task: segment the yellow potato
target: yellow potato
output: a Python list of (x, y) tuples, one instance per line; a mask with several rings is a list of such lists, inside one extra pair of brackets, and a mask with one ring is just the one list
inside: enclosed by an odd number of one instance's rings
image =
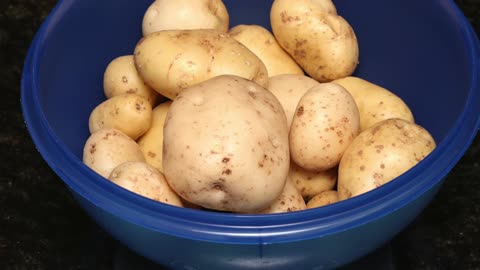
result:
[(318, 171), (327, 170), (337, 166), (345, 150), (357, 135), (359, 131), (359, 117), (358, 110), (352, 96), (342, 87), (336, 84), (330, 83), (323, 83), (310, 89), (299, 101), (293, 118), (289, 136), (291, 159), (299, 166), (307, 170)]
[(364, 130), (383, 120), (391, 118), (398, 118), (413, 122), (415, 121), (411, 111), (404, 101), (393, 93), (386, 89), (362, 79), (355, 77), (347, 77), (344, 78), (333, 81), (333, 82), (342, 86), (349, 91), (352, 95), (358, 107), (360, 115), (360, 129)]
[(139, 41), (135, 49), (135, 63), (138, 71), (144, 81), (161, 94), (169, 98), (173, 99), (183, 90), (195, 84), (223, 74), (235, 75), (253, 81), (266, 88), (268, 87), (268, 75), (265, 65), (255, 54), (227, 34), (214, 30), (170, 30), (166, 31), (156, 32), (146, 36)]
[(225, 6), (221, 0), (157, 0), (152, 3), (144, 14), (142, 26), (143, 35), (147, 35), (154, 32), (165, 30), (209, 29), (216, 29), (220, 31), (227, 32), (229, 27), (229, 15)]
[(92, 133), (104, 128), (114, 128), (123, 132), (134, 140), (138, 139), (142, 135), (150, 128), (152, 115), (152, 109), (150, 103), (144, 98), (135, 94), (122, 94), (124, 95), (115, 96), (98, 105), (91, 113), (89, 119), (89, 130)]
[(112, 170), (119, 165), (128, 161), (137, 161), (144, 162), (145, 160), (143, 154), (135, 141), (120, 131), (115, 129), (101, 129), (91, 134), (84, 145), (83, 156), (83, 161), (88, 167), (107, 179)]
[(359, 134), (346, 150), (339, 164), (338, 179), (338, 192), (340, 200), (344, 200), (359, 195), (376, 188), (388, 182), (402, 174), (414, 166), (424, 158), (434, 149), (436, 145), (434, 140), (427, 130), (411, 122), (401, 119), (388, 119), (378, 123)]
[(172, 205), (181, 207), (183, 206), (179, 196), (172, 190), (165, 179), (164, 175), (155, 168), (143, 162), (125, 162), (116, 167), (110, 174), (108, 179), (114, 183), (128, 190), (137, 194), (153, 200)]
[(285, 185), (281, 194), (270, 206), (263, 210), (255, 213), (260, 214), (284, 213), (298, 211), (306, 209), (306, 205), (304, 200), (302, 196), (290, 179), (287, 178)]
[(268, 88), (270, 92), (272, 92), (279, 101), (284, 109), (287, 120), (288, 127), (290, 128), (292, 121), (297, 105), (299, 101), (306, 92), (311, 88), (320, 84), (312, 78), (302, 75), (296, 74), (284, 74), (275, 76), (269, 78)]
[(147, 163), (156, 168), (163, 173), (163, 160), (162, 156), (163, 146), (163, 128), (167, 113), (172, 101), (168, 101), (158, 105), (153, 109), (152, 116), (152, 121), (150, 129), (140, 138), (137, 142), (140, 148), (144, 154)]
[(289, 169), (288, 130), (283, 110), (277, 99), (266, 89), (251, 81), (232, 75), (223, 75), (198, 84), (183, 91), (173, 102), (168, 112), (164, 127), (163, 164), (164, 173), (171, 187), (183, 198), (197, 205), (214, 210), (241, 212), (253, 212), (266, 208), (280, 195), (285, 184)]
[(270, 77), (283, 74), (304, 74), (303, 70), (298, 65), (282, 48), (278, 43), (273, 35), (266, 29), (261, 26), (255, 25), (238, 25), (230, 29), (229, 33), (232, 37), (244, 45), (259, 57), (266, 66), (268, 74)]
[(305, 200), (308, 200), (313, 197), (322, 192), (334, 189), (337, 181), (337, 167), (324, 171), (318, 171), (320, 172), (310, 171), (306, 170), (298, 166), (292, 162), (290, 168), (289, 173), (289, 177), (295, 185)]
[(133, 55), (127, 55), (118, 57), (111, 61), (104, 72), (104, 80), (103, 82), (104, 92), (107, 98), (112, 98), (112, 97), (124, 94), (137, 94), (147, 99), (153, 107), (155, 105), (159, 97), (158, 93), (145, 83), (139, 75), (135, 67)]
[(359, 61), (359, 51), (357, 39), (353, 29), (346, 20), (332, 11), (330, 1), (294, 0), (275, 0), (271, 8), (270, 17), (273, 33), (279, 43), (292, 57), (302, 68), (306, 73), (319, 82), (328, 82), (333, 80), (351, 75), (354, 71)]
[(306, 205), (307, 209), (310, 209), (324, 206), (338, 202), (339, 200), (337, 191), (333, 190), (329, 190), (331, 191), (327, 191), (320, 193), (308, 201)]

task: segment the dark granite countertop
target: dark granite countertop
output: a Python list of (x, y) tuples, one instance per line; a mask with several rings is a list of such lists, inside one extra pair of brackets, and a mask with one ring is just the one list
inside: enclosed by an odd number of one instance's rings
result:
[[(118, 258), (124, 258), (125, 249), (98, 227), (75, 203), (65, 185), (46, 164), (36, 150), (26, 130), (20, 108), (20, 84), (21, 70), (26, 51), (36, 30), (55, 4), (57, 0), (1, 0), (0, 6), (0, 88), (2, 92), (0, 116), (0, 215), (0, 269), (14, 270), (23, 269), (118, 269)], [(424, 212), (404, 231), (397, 236), (386, 248), (394, 269), (480, 269), (480, 136), (477, 137), (466, 154), (450, 174), (441, 190)], [(480, 1), (472, 0), (456, 1), (480, 34)]]

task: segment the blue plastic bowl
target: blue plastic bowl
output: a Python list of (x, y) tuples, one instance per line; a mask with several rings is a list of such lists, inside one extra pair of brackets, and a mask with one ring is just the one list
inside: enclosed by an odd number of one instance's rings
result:
[[(477, 39), (470, 25), (452, 1), (444, 0), (367, 0), (359, 1), (339, 0), (335, 2), (341, 15), (345, 17), (355, 29), (360, 44), (361, 60), (355, 75), (384, 86), (402, 97), (414, 112), (417, 122), (429, 130), (439, 145), (426, 159), (397, 179), (371, 192), (327, 207), (293, 213), (273, 215), (236, 215), (184, 209), (158, 203), (133, 194), (107, 181), (82, 164), (81, 158), (83, 145), (88, 136), (88, 116), (92, 109), (103, 100), (102, 78), (105, 67), (114, 57), (132, 53), (135, 45), (141, 35), (141, 20), (151, 0), (61, 0), (38, 32), (32, 44), (25, 62), (22, 81), (22, 107), (29, 132), (40, 153), (51, 167), (70, 188), (74, 196), (89, 215), (114, 237), (138, 253), (165, 266), (182, 269), (326, 269), (341, 266), (366, 254), (390, 239), (418, 215), (439, 189), (445, 176), (466, 151), (479, 127), (480, 105), (479, 64), (480, 53)], [(269, 11), (272, 1), (244, 0), (226, 0), (231, 17), (231, 24), (259, 24), (269, 27)]]

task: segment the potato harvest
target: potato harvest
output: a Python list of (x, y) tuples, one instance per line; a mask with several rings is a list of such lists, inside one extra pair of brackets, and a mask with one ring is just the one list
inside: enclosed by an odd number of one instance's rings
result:
[(413, 112), (392, 86), (385, 87), (359, 77), (354, 73), (359, 63), (360, 53), (354, 25), (343, 18), (331, 0), (275, 0), (268, 15), (271, 28), (250, 24), (230, 25), (229, 11), (221, 0), (155, 0), (145, 11), (142, 23), (138, 27), (142, 32), (132, 51), (109, 60), (104, 67), (103, 90), (105, 97), (90, 113), (87, 125), (90, 132), (83, 149), (83, 163), (106, 180), (122, 188), (159, 203), (202, 211), (218, 211), (234, 214), (266, 215), (310, 210), (359, 196), (394, 180), (421, 161), (435, 149), (436, 143), (432, 135), (415, 121)]

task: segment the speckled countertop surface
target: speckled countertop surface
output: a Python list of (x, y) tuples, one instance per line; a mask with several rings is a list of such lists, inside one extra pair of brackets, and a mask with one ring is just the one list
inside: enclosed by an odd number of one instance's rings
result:
[[(93, 223), (75, 203), (63, 183), (46, 164), (36, 150), (25, 128), (20, 107), (20, 83), (21, 71), (26, 51), (36, 30), (55, 4), (56, 0), (1, 0), (0, 6), (0, 87), (2, 94), (0, 101), (0, 243), (0, 269), (12, 270), (25, 269), (118, 269), (116, 259), (121, 246)], [(394, 269), (480, 269), (480, 136), (477, 136), (467, 153), (450, 174), (441, 190), (424, 212), (404, 231), (397, 236), (388, 246), (388, 251), (392, 256), (392, 264)], [(457, 1), (479, 34), (480, 32), (480, 1), (472, 0)]]

